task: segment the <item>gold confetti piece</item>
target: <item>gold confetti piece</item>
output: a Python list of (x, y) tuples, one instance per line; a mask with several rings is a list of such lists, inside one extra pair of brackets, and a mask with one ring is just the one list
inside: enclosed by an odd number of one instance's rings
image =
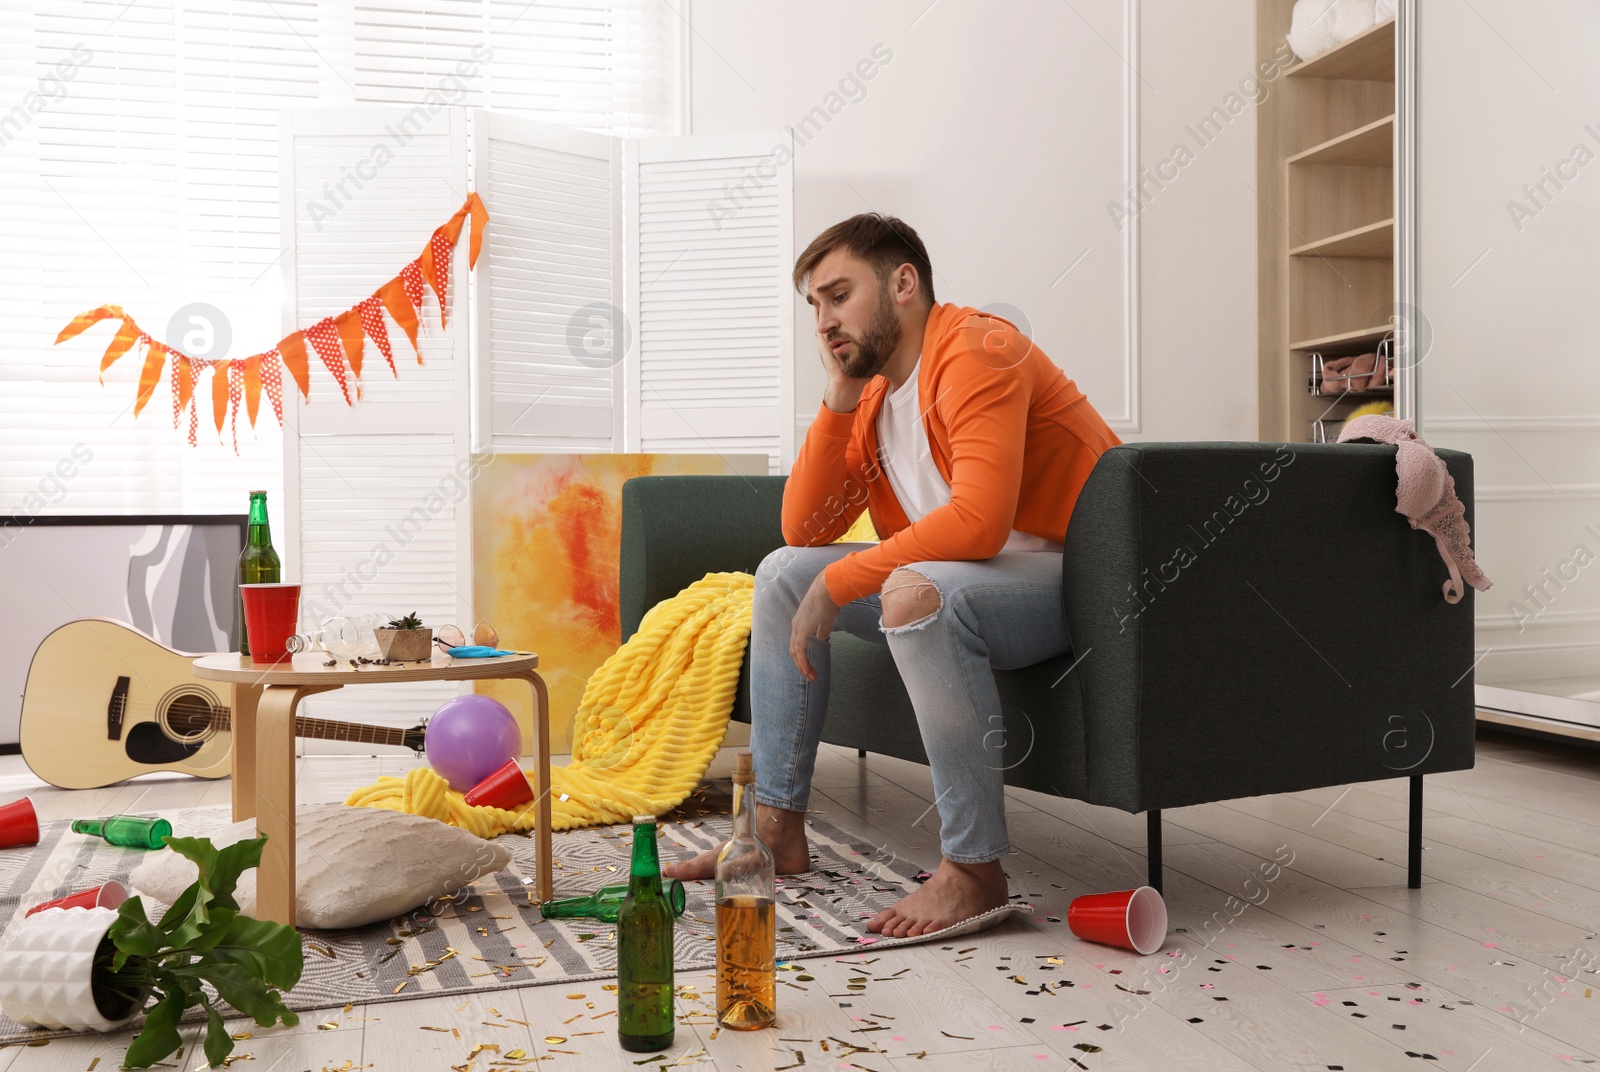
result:
[(406, 979), (399, 984), (391, 991), (391, 994), (397, 994), (410, 983), (410, 979)]
[(946, 1037), (954, 1039), (973, 1040), (973, 1037), (953, 1035), (947, 1032), (941, 1031), (940, 1033)]
[(1052, 956), (1047, 958), (1047, 963), (1054, 965), (1060, 965), (1064, 964), (1064, 959), (1060, 957)]
[(530, 1023), (526, 1021), (514, 1018), (506, 1017), (508, 1022), (531, 1027)]
[(506, 1059), (517, 1060), (527, 1057), (526, 1052), (519, 1048), (508, 1051), (505, 1055)]
[(558, 1045), (566, 1042), (567, 1038), (563, 1036), (550, 1035), (545, 1037), (545, 1043), (552, 1045)]
[(487, 1021), (480, 1022), (485, 1026), (488, 1026), (505, 1029), (509, 1029), (509, 1025), (494, 1023)]
[(87, 1072), (94, 1072), (100, 1060), (99, 1056), (92, 1059), (92, 1060), (86, 1071)]
[(385, 942), (390, 945), (399, 945), (403, 944), (403, 939), (398, 937), (394, 937), (385, 938)]
[(253, 1039), (253, 1032), (246, 1031), (231, 1034), (231, 1039), (238, 1041)]
[(616, 1010), (612, 1009), (592, 1016), (591, 1019), (597, 1020), (604, 1017), (616, 1014)]
[(444, 1033), (448, 1033), (452, 1030), (450, 1028), (433, 1026), (421, 1025), (420, 1029)]
[(579, 1051), (571, 1051), (553, 1048), (549, 1052), (556, 1053), (560, 1053), (572, 1055), (579, 1055)]
[(485, 1051), (492, 1051), (499, 1054), (499, 1046), (496, 1044), (482, 1043), (478, 1043), (468, 1055), (467, 1062), (469, 1065), (478, 1053)]
[(603, 1032), (595, 1031), (576, 1033), (571, 1037), (582, 1037), (588, 1035), (596, 1035), (603, 1034)]
[(563, 1024), (567, 1024), (579, 1019), (583, 1016), (582, 1012), (575, 1014), (562, 1022)]
[(617, 984), (602, 984), (602, 990), (610, 992), (615, 992), (618, 988)]

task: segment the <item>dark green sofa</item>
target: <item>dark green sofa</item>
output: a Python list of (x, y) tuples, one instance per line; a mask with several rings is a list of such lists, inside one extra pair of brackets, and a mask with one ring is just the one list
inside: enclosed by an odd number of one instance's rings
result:
[[(1007, 783), (1149, 815), (1151, 884), (1160, 887), (1160, 808), (1404, 776), (1411, 778), (1410, 885), (1420, 885), (1422, 776), (1474, 765), (1473, 589), (1452, 606), (1440, 592), (1446, 573), (1432, 539), (1395, 511), (1395, 446), (1371, 444), (1214, 443), (1127, 443), (1103, 454), (1076, 503), (1065, 541), (1062, 599), (1072, 653), (1025, 669), (995, 673), (1003, 703)], [(710, 571), (753, 571), (765, 555), (783, 544), (779, 518), (784, 477), (639, 477), (624, 484), (620, 581), (622, 636), (630, 637), (647, 609)], [(833, 689), (824, 740), (926, 763), (912, 709), (887, 647), (838, 634), (833, 640)], [(1441, 450), (1468, 515), (1472, 519), (1472, 458), (1463, 452)], [(734, 718), (749, 721), (749, 667), (747, 659)]]

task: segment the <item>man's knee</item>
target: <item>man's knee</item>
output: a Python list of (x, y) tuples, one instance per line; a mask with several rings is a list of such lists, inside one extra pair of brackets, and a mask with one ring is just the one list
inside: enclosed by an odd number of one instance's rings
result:
[(913, 569), (901, 568), (894, 571), (884, 585), (880, 597), (882, 624), (885, 629), (897, 629), (915, 625), (935, 614), (942, 605), (942, 597), (936, 585), (925, 575)]

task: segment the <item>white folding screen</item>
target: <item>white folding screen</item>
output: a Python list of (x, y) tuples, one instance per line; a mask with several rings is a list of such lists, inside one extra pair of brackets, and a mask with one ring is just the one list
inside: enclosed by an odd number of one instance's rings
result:
[[(428, 624), (473, 624), (469, 474), (494, 452), (766, 453), (775, 472), (792, 460), (792, 184), (787, 131), (716, 137), (616, 138), (479, 110), (445, 108), (420, 123), (416, 108), (359, 107), (281, 113), (283, 334), (349, 308), (399, 271), (474, 188), (491, 216), (477, 269), (467, 271), (468, 234), (464, 232), (451, 263), (451, 318), (443, 331), (430, 290), (423, 316), (420, 366), (399, 328), (390, 323), (398, 377), (368, 342), (358, 401), (347, 407), (332, 376), (311, 350), (311, 400), (302, 404), (285, 378), (285, 574), (302, 582), (309, 623), (323, 613), (418, 612)], [(445, 683), (346, 689), (308, 700), (318, 717), (410, 726), (458, 689)]]
[[(468, 233), (464, 230), (451, 263), (450, 320), (441, 330), (437, 304), (428, 290), (419, 335), (421, 362), (397, 324), (387, 321), (397, 375), (368, 340), (358, 400), (346, 407), (338, 384), (309, 347), (310, 400), (304, 403), (285, 374), (284, 482), (286, 531), (280, 540), (287, 578), (301, 581), (308, 623), (325, 614), (417, 612), (430, 625), (472, 621), (470, 518), (470, 360), (466, 293)], [(354, 109), (285, 111), (280, 117), (285, 335), (349, 308), (372, 293), (421, 252), (431, 233), (467, 199), (467, 123), (462, 109), (447, 108), (425, 119), (426, 109), (367, 107)], [(309, 700), (316, 717), (410, 726), (460, 690), (449, 683), (349, 688)]]
[(628, 363), (628, 449), (654, 452), (767, 453), (773, 472), (786, 470), (793, 456), (793, 293), (788, 280), (794, 257), (792, 139), (788, 130), (726, 135), (647, 139), (629, 142), (627, 217), (636, 225), (627, 252), (628, 317), (637, 338)]
[(492, 218), (476, 272), (477, 360), (475, 443), (477, 449), (565, 452), (609, 452), (621, 449), (623, 434), (622, 336), (613, 332), (622, 304), (622, 140), (480, 110), (474, 114), (474, 166), (477, 190)]

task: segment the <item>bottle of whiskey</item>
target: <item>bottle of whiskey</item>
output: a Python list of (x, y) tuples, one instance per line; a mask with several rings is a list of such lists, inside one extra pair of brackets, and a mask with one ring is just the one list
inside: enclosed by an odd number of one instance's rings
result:
[(655, 1052), (671, 1046), (675, 1036), (674, 993), (674, 915), (662, 889), (654, 816), (635, 816), (630, 876), (627, 893), (617, 915), (618, 1019), (619, 1042), (624, 1049), (639, 1052)]
[(717, 1001), (718, 1019), (723, 1026), (738, 1030), (752, 1030), (772, 1026), (775, 1019), (775, 867), (773, 855), (757, 833), (752, 754), (746, 750), (738, 754), (734, 774), (732, 836), (719, 854), (715, 868)]
[[(248, 529), (246, 544), (238, 561), (238, 584), (281, 583), (281, 562), (271, 543), (265, 490), (252, 490), (250, 494)], [(241, 654), (250, 655), (244, 620), (242, 600), (236, 590), (236, 619), (239, 624), (239, 650)]]

